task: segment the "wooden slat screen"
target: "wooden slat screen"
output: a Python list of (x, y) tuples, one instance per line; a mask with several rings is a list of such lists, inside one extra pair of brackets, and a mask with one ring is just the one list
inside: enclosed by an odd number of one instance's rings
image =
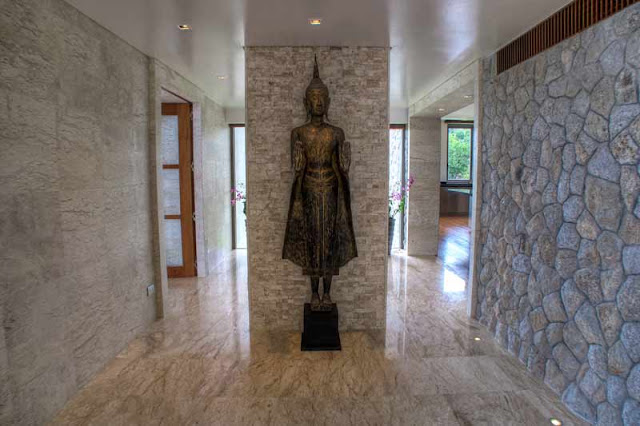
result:
[(640, 0), (576, 0), (554, 14), (538, 25), (497, 52), (497, 72), (500, 73), (526, 60), (595, 24), (603, 20)]

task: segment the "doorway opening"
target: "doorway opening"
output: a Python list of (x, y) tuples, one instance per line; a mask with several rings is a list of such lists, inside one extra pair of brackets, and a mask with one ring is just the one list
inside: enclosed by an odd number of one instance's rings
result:
[(245, 124), (230, 124), (231, 146), (232, 176), (232, 206), (233, 210), (232, 214), (233, 226), (233, 249), (247, 249), (246, 220), (246, 156), (245, 133)]
[(169, 278), (182, 277), (193, 277), (197, 275), (195, 232), (194, 178), (193, 171), (194, 167), (193, 156), (192, 104), (170, 93), (170, 102), (162, 102), (161, 109), (162, 115), (161, 132), (162, 189), (164, 226), (165, 252), (167, 268), (167, 274)]
[(467, 280), (469, 275), (471, 232), (470, 222), (471, 215), (473, 156), (474, 105), (471, 104), (442, 118), (441, 126), (441, 171), (439, 238), (438, 255), (447, 268), (461, 280)]
[(407, 195), (408, 179), (408, 149), (406, 124), (391, 124), (389, 130), (389, 254), (394, 250), (405, 250), (406, 248), (408, 199)]

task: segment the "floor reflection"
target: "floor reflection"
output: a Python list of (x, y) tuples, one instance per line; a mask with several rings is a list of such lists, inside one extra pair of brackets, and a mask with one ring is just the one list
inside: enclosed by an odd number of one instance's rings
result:
[(445, 269), (444, 273), (443, 286), (443, 291), (446, 293), (461, 293), (465, 292), (466, 288), (466, 281), (462, 278), (449, 269)]
[(441, 216), (439, 219), (439, 239), (438, 256), (445, 266), (464, 281), (468, 281), (469, 267), (470, 234), (469, 219), (467, 216)]
[(562, 419), (565, 425), (580, 424), (543, 385), (530, 377), (519, 363), (500, 349), (486, 330), (466, 317), (463, 280), (437, 258), (415, 258), (395, 254), (389, 258), (386, 327), (385, 332), (343, 331), (341, 337), (343, 350), (339, 352), (300, 352), (300, 332), (250, 332), (247, 281), (246, 252), (238, 251), (213, 274), (205, 279), (170, 280), (168, 317), (155, 323), (149, 333), (135, 340), (66, 405), (53, 424), (214, 424), (218, 425), (355, 424), (383, 425), (426, 424), (448, 425), (469, 424), (546, 424), (551, 416)]

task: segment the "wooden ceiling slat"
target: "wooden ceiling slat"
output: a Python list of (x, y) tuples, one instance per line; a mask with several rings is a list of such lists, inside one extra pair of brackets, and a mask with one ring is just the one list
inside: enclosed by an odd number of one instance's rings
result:
[(574, 1), (504, 47), (497, 52), (497, 70), (498, 74), (508, 69), (577, 34), (600, 21), (639, 1), (639, 0), (574, 0)]

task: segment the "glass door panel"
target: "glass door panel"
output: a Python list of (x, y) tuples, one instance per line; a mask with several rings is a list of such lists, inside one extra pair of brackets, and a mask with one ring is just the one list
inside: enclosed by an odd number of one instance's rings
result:
[(190, 277), (196, 275), (194, 210), (193, 199), (193, 175), (192, 164), (193, 158), (191, 116), (191, 105), (187, 103), (171, 104), (164, 103), (162, 107), (161, 138), (162, 179), (165, 249), (168, 277)]
[(164, 215), (181, 215), (180, 194), (180, 178), (178, 169), (162, 169), (163, 181), (163, 193)]
[(183, 267), (182, 242), (182, 232), (180, 219), (165, 219), (165, 246), (166, 262), (168, 267)]

